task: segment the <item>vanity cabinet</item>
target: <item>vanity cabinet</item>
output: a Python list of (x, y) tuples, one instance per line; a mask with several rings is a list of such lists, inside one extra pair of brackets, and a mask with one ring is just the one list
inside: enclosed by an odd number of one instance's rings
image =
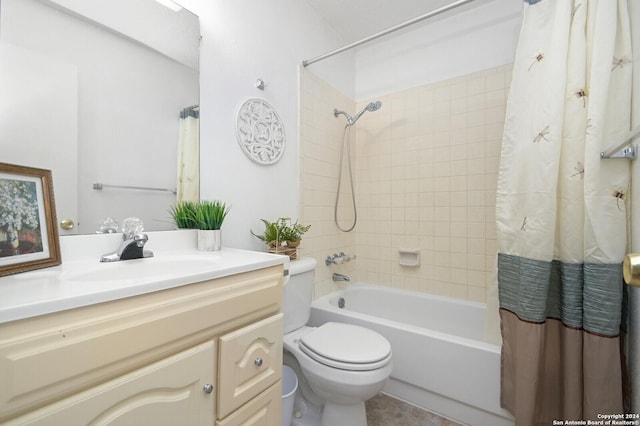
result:
[(0, 324), (0, 423), (27, 425), (145, 424), (168, 425), (209, 425), (224, 426), (250, 424), (280, 425), (282, 346), (282, 264), (212, 280), (55, 313)]

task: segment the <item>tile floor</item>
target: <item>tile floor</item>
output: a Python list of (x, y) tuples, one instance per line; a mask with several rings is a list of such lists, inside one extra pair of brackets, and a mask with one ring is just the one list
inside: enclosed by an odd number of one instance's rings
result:
[(381, 393), (366, 403), (367, 419), (368, 426), (464, 426), (456, 422), (439, 416), (430, 412)]

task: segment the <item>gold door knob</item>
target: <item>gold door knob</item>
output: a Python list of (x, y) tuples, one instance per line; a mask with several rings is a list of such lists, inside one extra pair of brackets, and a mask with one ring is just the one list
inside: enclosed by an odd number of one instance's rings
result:
[(636, 286), (640, 286), (640, 254), (628, 254), (625, 258), (623, 264), (623, 275), (624, 279), (627, 284)]
[(70, 219), (63, 219), (60, 223), (60, 227), (64, 230), (70, 230), (74, 228), (74, 221)]

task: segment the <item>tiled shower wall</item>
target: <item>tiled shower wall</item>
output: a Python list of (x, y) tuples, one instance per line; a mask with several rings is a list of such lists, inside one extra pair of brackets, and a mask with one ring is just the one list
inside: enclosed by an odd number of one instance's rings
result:
[(302, 67), (300, 73), (300, 135), (301, 146), (300, 150), (301, 178), (301, 223), (312, 226), (303, 238), (299, 255), (315, 257), (318, 261), (316, 272), (316, 282), (315, 295), (319, 296), (332, 291), (336, 288), (331, 278), (333, 272), (343, 273), (355, 280), (356, 261), (340, 265), (326, 266), (323, 260), (330, 254), (342, 252), (349, 254), (355, 253), (355, 232), (344, 233), (339, 231), (334, 222), (334, 209), (338, 177), (338, 168), (341, 143), (345, 120), (341, 117), (334, 117), (333, 112), (334, 108), (350, 112), (355, 109), (355, 101), (343, 95), (324, 81), (316, 77)]
[[(357, 105), (305, 70), (301, 71), (301, 90), (302, 220), (314, 230), (305, 241), (303, 255), (313, 255), (321, 260), (331, 251), (348, 251), (357, 254), (357, 261), (331, 269), (319, 264), (316, 282), (316, 297), (335, 288), (329, 277), (333, 271), (348, 273), (354, 280), (484, 302), (488, 285), (494, 280), (496, 244), (495, 221), (495, 196), (508, 84), (511, 78), (511, 66), (504, 66), (437, 83), (418, 87), (377, 98), (383, 105), (379, 111), (366, 113), (354, 127), (356, 188), (358, 211), (358, 225), (354, 231), (346, 234), (338, 232), (333, 222), (333, 207), (337, 182), (339, 150), (344, 121), (333, 118), (333, 108), (343, 109), (352, 114), (362, 109), (371, 99)], [(420, 267), (399, 266), (399, 249), (420, 250)]]

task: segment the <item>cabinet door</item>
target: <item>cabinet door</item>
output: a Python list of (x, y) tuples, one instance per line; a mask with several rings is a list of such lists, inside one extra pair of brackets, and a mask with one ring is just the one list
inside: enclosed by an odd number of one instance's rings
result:
[(281, 425), (281, 381), (267, 390), (224, 419), (216, 423), (216, 426), (270, 426)]
[(281, 313), (228, 334), (220, 338), (219, 379), (218, 406), (218, 418), (222, 419), (266, 389), (280, 380), (282, 373), (282, 336), (283, 332), (282, 315)]
[(215, 348), (212, 340), (140, 369), (15, 419), (8, 421), (8, 425), (66, 425), (100, 425), (135, 426), (152, 424), (172, 426), (179, 425), (213, 425), (215, 408), (212, 387), (204, 387), (215, 383)]

